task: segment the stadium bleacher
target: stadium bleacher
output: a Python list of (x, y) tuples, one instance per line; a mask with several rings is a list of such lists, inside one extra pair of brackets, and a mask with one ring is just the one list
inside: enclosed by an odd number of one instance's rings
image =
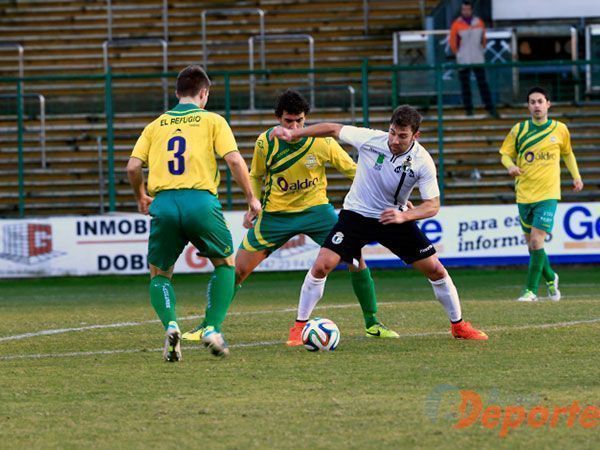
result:
[[(368, 57), (371, 64), (391, 64), (391, 32), (401, 29), (421, 29), (423, 19), (419, 1), (370, 1), (369, 26), (365, 29), (362, 0), (236, 1), (205, 3), (182, 1), (168, 2), (168, 71), (177, 71), (185, 65), (202, 62), (201, 21), (202, 10), (216, 8), (262, 8), (265, 12), (266, 34), (301, 33), (315, 37), (315, 67), (354, 67), (357, 72), (319, 76), (319, 88), (360, 85), (360, 62)], [(41, 167), (40, 119), (35, 100), (26, 100), (24, 146), (26, 215), (39, 215), (101, 212), (97, 136), (103, 137), (104, 167), (106, 173), (106, 122), (104, 114), (104, 82), (100, 80), (41, 80), (24, 83), (25, 92), (43, 94), (46, 99), (46, 136), (47, 168)], [(24, 45), (25, 76), (100, 75), (104, 72), (102, 45), (108, 38), (106, 0), (22, 0), (5, 7), (0, 15), (0, 41)], [(444, 109), (444, 171), (446, 204), (511, 202), (514, 198), (512, 183), (499, 163), (497, 150), (510, 127), (527, 113), (521, 105), (502, 107), (502, 120), (492, 120), (481, 113), (467, 119), (457, 106)], [(115, 167), (118, 211), (133, 211), (135, 207), (123, 168), (140, 130), (162, 110), (162, 86), (159, 79), (147, 80), (116, 80), (113, 86), (115, 109)], [(255, 137), (273, 123), (270, 101), (279, 89), (305, 81), (306, 76), (270, 76), (267, 84), (256, 87), (260, 99), (257, 110), (247, 109), (248, 76), (232, 78), (233, 104), (231, 123), (244, 157), (250, 161)], [(600, 106), (557, 103), (552, 111), (553, 117), (568, 123), (587, 189), (576, 198), (583, 200), (597, 197), (600, 184), (599, 134)], [(233, 17), (218, 13), (207, 26), (208, 70), (246, 70), (248, 66), (248, 37), (257, 34), (257, 19), (251, 14)], [(15, 101), (7, 98), (0, 102), (0, 216), (17, 216), (18, 186)], [(164, 38), (161, 0), (141, 0), (133, 2), (113, 1), (113, 39), (132, 38)], [(162, 55), (158, 44), (139, 47), (109, 49), (110, 64), (114, 73), (161, 73)], [(268, 43), (267, 68), (306, 68), (306, 44)], [(331, 99), (316, 109), (311, 119), (352, 122), (347, 97), (328, 91), (318, 97)], [(437, 115), (426, 113), (421, 140), (437, 158)], [(0, 48), (0, 77), (15, 77), (17, 64), (16, 51)], [(330, 173), (330, 197), (339, 207), (349, 184), (340, 174)], [(386, 128), (390, 107), (371, 106), (371, 126)], [(371, 89), (389, 93), (389, 75), (374, 74), (369, 79)], [(217, 111), (222, 111), (220, 80), (216, 81), (211, 101)], [(0, 83), (0, 94), (15, 94), (15, 83)], [(234, 208), (243, 204), (238, 188), (232, 187)], [(427, 0), (424, 5), (427, 13), (439, 2)], [(356, 99), (358, 123), (363, 114)], [(570, 190), (564, 189), (565, 200), (571, 199)], [(222, 183), (221, 196), (226, 194), (226, 184)], [(104, 202), (108, 194), (104, 185)]]

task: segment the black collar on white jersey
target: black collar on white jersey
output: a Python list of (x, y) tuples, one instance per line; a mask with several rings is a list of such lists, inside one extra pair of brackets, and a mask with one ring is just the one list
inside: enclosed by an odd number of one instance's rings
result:
[[(400, 157), (408, 154), (414, 148), (416, 141), (417, 140), (414, 140), (410, 147), (404, 152), (400, 154), (392, 154), (391, 162), (395, 162), (396, 159)], [(389, 142), (388, 144), (388, 150), (389, 148)], [(391, 148), (390, 151), (391, 153)]]

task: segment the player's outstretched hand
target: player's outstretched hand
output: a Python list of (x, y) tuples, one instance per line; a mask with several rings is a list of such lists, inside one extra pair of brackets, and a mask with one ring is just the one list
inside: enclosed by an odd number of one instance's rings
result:
[(137, 200), (138, 210), (141, 214), (148, 215), (149, 211), (149, 207), (153, 200), (153, 198), (147, 195), (143, 195), (142, 197)]
[(400, 224), (406, 222), (407, 220), (403, 212), (393, 208), (388, 208), (382, 213), (380, 217), (379, 222), (385, 225), (388, 224)]
[(523, 174), (523, 171), (517, 166), (513, 166), (508, 169), (508, 174), (511, 176), (515, 177), (519, 176)]
[(243, 222), (243, 226), (248, 229), (252, 228), (254, 225), (254, 221), (260, 213), (262, 209), (261, 203), (257, 198), (253, 197), (248, 204), (249, 208), (247, 212), (245, 213)]
[(578, 192), (579, 192), (583, 189), (584, 185), (583, 181), (580, 179), (575, 179), (577, 180), (573, 180), (573, 191)]
[(269, 135), (269, 139), (272, 140), (273, 138), (277, 138), (287, 142), (289, 142), (293, 140), (291, 130), (289, 130), (281, 126), (277, 126), (271, 131)]
[(411, 201), (408, 200), (406, 203), (407, 210), (411, 210), (415, 208)]

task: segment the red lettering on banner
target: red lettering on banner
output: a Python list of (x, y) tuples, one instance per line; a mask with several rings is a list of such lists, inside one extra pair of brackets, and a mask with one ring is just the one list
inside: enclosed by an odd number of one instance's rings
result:
[(280, 248), (284, 249), (288, 249), (300, 247), (304, 246), (306, 243), (306, 236), (302, 234), (301, 234), (292, 238), (285, 244)]
[(52, 234), (51, 225), (33, 224), (28, 224), (28, 234), (29, 256), (36, 256), (52, 252)]
[(208, 262), (207, 258), (201, 257), (196, 254), (197, 250), (195, 247), (191, 246), (185, 251), (185, 258), (187, 265), (191, 268), (195, 269), (199, 269), (203, 268), (207, 266)]

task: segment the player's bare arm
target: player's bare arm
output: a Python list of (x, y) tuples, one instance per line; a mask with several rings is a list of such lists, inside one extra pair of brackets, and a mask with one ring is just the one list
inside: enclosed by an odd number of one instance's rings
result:
[(386, 209), (381, 215), (379, 221), (383, 224), (399, 224), (411, 221), (424, 219), (435, 216), (439, 212), (440, 206), (440, 200), (438, 196), (434, 198), (425, 200), (422, 203), (415, 207), (410, 207), (405, 211), (401, 211), (397, 209), (391, 208)]
[(269, 139), (273, 139), (275, 137), (284, 141), (289, 142), (294, 141), (303, 137), (332, 137), (337, 139), (339, 138), (339, 134), (344, 125), (336, 123), (332, 123), (324, 122), (302, 128), (293, 129), (288, 129), (281, 126), (278, 126), (273, 129), (269, 135)]
[(251, 227), (252, 220), (258, 216), (262, 209), (261, 204), (252, 191), (248, 169), (244, 159), (238, 151), (227, 153), (224, 158), (236, 182), (241, 188), (245, 195), (248, 206), (248, 210), (245, 215), (244, 220), (244, 225), (249, 224)]
[(129, 160), (126, 168), (129, 181), (136, 199), (139, 213), (148, 215), (148, 209), (153, 200), (153, 198), (147, 195), (144, 184), (144, 178), (142, 168), (144, 163), (139, 159), (132, 156)]

